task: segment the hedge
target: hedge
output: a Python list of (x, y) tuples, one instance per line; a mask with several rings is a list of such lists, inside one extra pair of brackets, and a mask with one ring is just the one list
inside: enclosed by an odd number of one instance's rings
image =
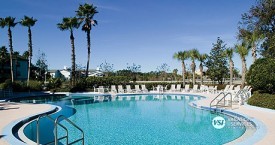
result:
[(266, 93), (262, 94), (258, 92), (254, 92), (253, 96), (250, 99), (249, 97), (248, 104), (255, 106), (266, 108), (273, 109), (275, 109), (275, 94), (268, 94)]

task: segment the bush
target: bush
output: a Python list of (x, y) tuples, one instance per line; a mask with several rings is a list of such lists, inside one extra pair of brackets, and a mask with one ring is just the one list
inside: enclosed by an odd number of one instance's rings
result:
[(41, 91), (42, 89), (42, 85), (43, 83), (39, 81), (31, 80), (29, 82), (29, 89), (32, 91)]
[(274, 94), (275, 92), (275, 59), (269, 58), (261, 58), (263, 59), (259, 59), (253, 64), (252, 64), (246, 76), (247, 83), (252, 86), (253, 90), (257, 90), (261, 92), (262, 93), (267, 93)]
[(271, 109), (275, 109), (275, 95), (273, 94), (266, 94), (268, 93), (261, 94), (258, 92), (254, 92), (253, 96), (250, 99), (249, 97), (248, 104), (255, 106), (267, 108)]

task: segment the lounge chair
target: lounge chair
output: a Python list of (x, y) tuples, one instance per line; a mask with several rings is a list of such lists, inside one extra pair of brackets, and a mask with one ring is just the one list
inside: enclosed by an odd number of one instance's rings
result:
[(184, 91), (187, 92), (191, 91), (190, 90), (189, 85), (185, 85)]
[(104, 93), (105, 91), (104, 86), (99, 86), (97, 89), (99, 93)]
[(135, 85), (135, 92), (137, 93), (141, 93), (142, 91), (140, 89), (139, 85)]
[(126, 85), (126, 92), (129, 93), (133, 93), (135, 91), (132, 90), (130, 85)]
[(194, 85), (192, 91), (193, 93), (198, 92), (198, 85)]
[(171, 87), (169, 91), (171, 92), (175, 92), (176, 91), (175, 84), (171, 84)]
[(180, 92), (181, 90), (181, 84), (177, 84), (176, 89), (177, 92)]
[(198, 91), (202, 93), (205, 91), (205, 85), (201, 85), (199, 90)]
[(122, 85), (118, 85), (118, 93), (124, 93), (124, 90)]
[(140, 90), (144, 93), (147, 93), (148, 91), (148, 90), (145, 85), (141, 85), (142, 89)]
[(111, 89), (110, 92), (113, 93), (117, 93), (117, 90), (115, 85), (111, 85)]

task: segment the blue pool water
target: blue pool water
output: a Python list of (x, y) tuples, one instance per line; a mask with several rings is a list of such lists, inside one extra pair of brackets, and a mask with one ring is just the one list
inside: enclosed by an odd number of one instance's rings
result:
[[(62, 111), (58, 114), (63, 114), (83, 129), (85, 133), (85, 144), (121, 144), (188, 144), (223, 144), (231, 141), (241, 136), (245, 131), (245, 127), (241, 126), (233, 128), (228, 117), (220, 114), (212, 114), (208, 111), (196, 109), (187, 104), (191, 101), (194, 101), (194, 97), (200, 99), (198, 96), (172, 95), (157, 96), (151, 95), (139, 95), (136, 97), (133, 95), (129, 97), (123, 96), (121, 100), (96, 103), (91, 103), (86, 99), (82, 102), (77, 100), (73, 101), (69, 100), (55, 101), (49, 103), (60, 105), (63, 107)], [(217, 129), (212, 126), (212, 119), (217, 116), (222, 116), (226, 121), (225, 127), (221, 129)], [(29, 138), (35, 140), (35, 124), (27, 126), (24, 131)], [(70, 140), (73, 140), (80, 136), (79, 132), (69, 127)], [(42, 140), (45, 141), (50, 137), (47, 132), (42, 135)], [(50, 128), (44, 120), (42, 128), (45, 131)], [(146, 100), (141, 100), (141, 98), (146, 98)], [(134, 98), (140, 98), (137, 100)]]

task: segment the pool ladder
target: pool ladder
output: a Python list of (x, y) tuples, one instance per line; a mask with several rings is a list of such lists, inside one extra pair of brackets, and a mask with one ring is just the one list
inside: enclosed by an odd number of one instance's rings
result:
[[(44, 117), (48, 119), (54, 123), (54, 141), (49, 142), (43, 145), (47, 145), (51, 144), (58, 145), (58, 142), (63, 139), (66, 139), (66, 145), (71, 145), (76, 143), (82, 141), (82, 145), (84, 145), (84, 134), (83, 130), (70, 120), (63, 115), (58, 116), (56, 119), (53, 118), (46, 114), (43, 114), (38, 117), (36, 121), (37, 131), (37, 145), (40, 145), (40, 120), (43, 116)], [(81, 132), (82, 136), (82, 137), (74, 141), (69, 143), (68, 137), (69, 137), (68, 133), (68, 129), (63, 125), (59, 123), (60, 118), (61, 119), (64, 119), (66, 121)], [(57, 127), (59, 126), (65, 130), (66, 131), (66, 135), (58, 138), (58, 131)]]
[[(218, 109), (218, 107), (222, 107), (220, 108), (227, 107), (231, 107), (232, 110), (232, 94), (230, 93), (226, 93), (222, 92), (216, 96), (210, 103), (210, 111), (215, 111), (215, 113)], [(228, 100), (226, 100), (227, 95), (228, 96), (231, 98)], [(220, 95), (221, 97), (223, 94), (223, 97), (219, 99)], [(215, 100), (216, 102), (217, 100), (216, 104), (213, 104)], [(212, 109), (212, 107), (216, 106), (215, 107), (217, 108), (213, 109), (215, 108)], [(226, 102), (228, 102), (227, 106), (226, 103)]]

